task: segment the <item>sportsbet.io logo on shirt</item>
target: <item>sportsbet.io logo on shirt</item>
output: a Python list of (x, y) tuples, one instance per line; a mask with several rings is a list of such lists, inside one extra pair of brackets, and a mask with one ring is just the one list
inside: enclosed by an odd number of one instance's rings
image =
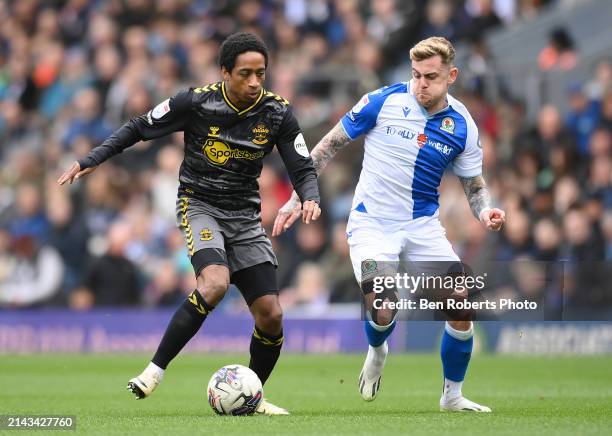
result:
[(233, 149), (225, 143), (218, 140), (208, 139), (204, 144), (203, 151), (211, 163), (218, 165), (225, 165), (230, 158), (253, 160), (260, 159), (265, 155), (265, 151), (252, 152), (240, 149)]

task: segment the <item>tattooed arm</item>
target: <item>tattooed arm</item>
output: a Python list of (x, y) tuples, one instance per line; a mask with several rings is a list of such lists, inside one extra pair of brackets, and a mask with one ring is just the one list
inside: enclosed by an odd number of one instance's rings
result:
[(349, 137), (342, 126), (340, 122), (339, 122), (327, 133), (315, 147), (310, 154), (318, 176), (330, 160), (336, 155), (338, 151), (345, 147), (351, 139)]
[(479, 220), (480, 214), (486, 208), (491, 208), (491, 198), (484, 179), (481, 175), (479, 176), (469, 178), (459, 177), (461, 183), (468, 200), (473, 215)]
[[(345, 147), (351, 139), (345, 131), (340, 122), (338, 122), (320, 141), (310, 153), (317, 175), (319, 175), (331, 159), (336, 155), (338, 151)], [(289, 201), (279, 210), (273, 227), (272, 236), (279, 235), (289, 228), (299, 216), (301, 207), (299, 198), (294, 190)]]
[(483, 177), (480, 175), (467, 178), (459, 177), (473, 214), (476, 218), (484, 224), (486, 228), (495, 231), (499, 230), (505, 220), (505, 211), (492, 207), (491, 197)]

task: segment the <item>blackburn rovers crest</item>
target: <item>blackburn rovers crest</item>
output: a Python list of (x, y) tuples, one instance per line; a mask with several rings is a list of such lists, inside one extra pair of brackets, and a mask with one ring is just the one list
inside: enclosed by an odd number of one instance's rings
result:
[(372, 259), (366, 259), (364, 260), (363, 260), (361, 265), (362, 273), (366, 274), (369, 273), (375, 272), (378, 266), (376, 261)]
[(455, 123), (453, 119), (450, 117), (444, 117), (441, 122), (440, 129), (447, 132), (451, 134), (454, 134), (455, 127)]

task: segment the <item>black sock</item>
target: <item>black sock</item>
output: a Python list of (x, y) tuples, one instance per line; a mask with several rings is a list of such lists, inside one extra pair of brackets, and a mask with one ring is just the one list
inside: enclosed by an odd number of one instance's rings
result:
[(155, 365), (165, 369), (170, 362), (182, 349), (187, 343), (199, 330), (207, 316), (214, 308), (208, 305), (198, 291), (195, 289), (176, 311), (167, 327), (163, 337), (152, 360)]
[(250, 351), (251, 357), (249, 367), (257, 374), (263, 385), (267, 380), (271, 373), (279, 357), (284, 338), (282, 332), (276, 336), (269, 335), (263, 332), (255, 326), (251, 340), (250, 347)]

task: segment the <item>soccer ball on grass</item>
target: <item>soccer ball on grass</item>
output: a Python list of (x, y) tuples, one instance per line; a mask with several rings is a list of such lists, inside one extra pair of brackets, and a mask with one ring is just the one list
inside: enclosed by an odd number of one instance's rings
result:
[(250, 369), (242, 365), (234, 364), (225, 366), (220, 369), (213, 374), (208, 384), (208, 401), (213, 410), (220, 415), (231, 415), (236, 416), (253, 414), (259, 405), (263, 398), (263, 390), (261, 382), (256, 374)]

